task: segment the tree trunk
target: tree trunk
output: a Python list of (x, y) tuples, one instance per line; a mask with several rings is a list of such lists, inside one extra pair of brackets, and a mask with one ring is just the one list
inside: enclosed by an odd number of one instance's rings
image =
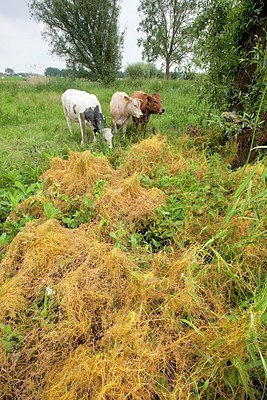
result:
[[(263, 0), (255, 0), (254, 16), (253, 17), (255, 22), (249, 26), (249, 29), (245, 31), (239, 41), (238, 45), (240, 49), (240, 58), (244, 53), (248, 59), (247, 61), (240, 64), (236, 74), (236, 86), (242, 94), (248, 93), (251, 87), (256, 84), (256, 79), (258, 78), (255, 73), (260, 64), (264, 62), (264, 55), (266, 52), (266, 40), (267, 18), (267, 2)], [(247, 160), (251, 163), (256, 157), (259, 151), (255, 150), (249, 155), (253, 133), (251, 129), (247, 128), (244, 128), (239, 135), (237, 140), (238, 148), (236, 158), (231, 166), (235, 168), (239, 167), (245, 164)], [(265, 145), (267, 144), (267, 114), (262, 114), (259, 119), (265, 122), (256, 136), (255, 143), (253, 143), (253, 147)], [(263, 60), (259, 60), (259, 64), (252, 62), (252, 59), (255, 48), (259, 44), (262, 51)], [(259, 103), (259, 98), (262, 94), (262, 89), (259, 84), (258, 90), (254, 92), (251, 102)], [(239, 100), (232, 103), (231, 108), (236, 111), (243, 112), (243, 104)], [(259, 14), (256, 19), (256, 10), (260, 10)]]
[[(255, 0), (255, 9), (259, 10), (261, 6), (260, 14), (256, 17), (256, 10), (254, 13), (254, 23), (250, 25), (249, 30), (244, 31), (242, 36), (239, 41), (238, 45), (241, 49), (240, 54), (244, 53), (248, 59), (246, 62), (240, 63), (236, 75), (236, 85), (241, 92), (242, 93), (246, 93), (250, 87), (254, 82), (255, 77), (254, 75), (258, 66), (256, 62), (252, 62), (252, 58), (257, 45), (259, 43), (264, 55), (266, 48), (266, 40), (267, 18), (267, 2), (263, 0)], [(242, 108), (242, 104), (236, 104), (236, 109)], [(259, 62), (263, 61), (265, 60), (259, 60)]]
[[(251, 141), (253, 134), (252, 130), (249, 128), (244, 128), (240, 133), (237, 140), (238, 148), (236, 157), (230, 166), (235, 169), (240, 167), (244, 165), (247, 161), (252, 163), (256, 158), (260, 151), (256, 149), (251, 151), (250, 154)], [(259, 146), (267, 146), (267, 116), (266, 114), (262, 116), (265, 118), (265, 123), (262, 128), (257, 134), (257, 138), (253, 144), (253, 148)]]
[(170, 63), (168, 59), (166, 59), (165, 74), (165, 79), (168, 80), (169, 80), (170, 76)]

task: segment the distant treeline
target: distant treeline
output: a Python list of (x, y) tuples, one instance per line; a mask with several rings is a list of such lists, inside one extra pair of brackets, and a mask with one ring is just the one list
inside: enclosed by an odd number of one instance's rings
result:
[[(145, 79), (154, 78), (164, 78), (164, 72), (160, 69), (158, 69), (155, 65), (151, 63), (138, 62), (136, 63), (128, 64), (124, 71), (120, 70), (117, 74), (117, 78)], [(61, 69), (49, 67), (45, 71), (45, 76), (52, 77), (57, 77), (80, 78), (86, 78), (90, 80), (94, 80), (94, 76), (90, 77), (90, 73), (82, 68), (78, 70), (69, 68), (67, 69)], [(170, 79), (195, 79), (196, 73), (189, 70), (184, 71), (176, 71), (170, 72)]]

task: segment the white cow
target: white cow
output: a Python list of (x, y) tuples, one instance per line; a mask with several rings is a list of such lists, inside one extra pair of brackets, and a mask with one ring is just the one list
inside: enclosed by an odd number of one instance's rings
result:
[(123, 133), (125, 136), (127, 126), (131, 116), (138, 118), (141, 118), (143, 114), (140, 108), (141, 100), (129, 96), (124, 92), (116, 92), (112, 96), (110, 104), (110, 111), (112, 119), (115, 134), (117, 131), (117, 127), (120, 126), (122, 127)]
[(64, 112), (69, 130), (72, 134), (72, 121), (78, 121), (80, 127), (81, 133), (81, 144), (88, 143), (88, 138), (86, 130), (86, 126), (88, 126), (93, 130), (94, 134), (94, 142), (96, 142), (96, 133), (101, 131), (110, 148), (112, 148), (112, 139), (113, 135), (111, 129), (106, 127), (106, 123), (99, 101), (95, 95), (82, 91), (74, 89), (68, 89), (62, 94), (61, 98)]

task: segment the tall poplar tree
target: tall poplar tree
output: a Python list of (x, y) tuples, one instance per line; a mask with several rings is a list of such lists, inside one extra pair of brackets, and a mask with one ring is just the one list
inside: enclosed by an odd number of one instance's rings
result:
[(189, 26), (194, 16), (194, 10), (196, 6), (196, 1), (188, 0), (140, 0), (138, 9), (141, 19), (138, 31), (144, 33), (144, 37), (138, 39), (138, 45), (143, 47), (143, 58), (150, 62), (154, 62), (161, 59), (165, 65), (165, 78), (168, 79), (170, 74), (170, 68), (175, 65), (179, 65), (190, 50), (189, 31)]
[(42, 22), (45, 28), (43, 34), (44, 38), (49, 42), (53, 53), (66, 60), (68, 66), (73, 68), (86, 70), (89, 76), (95, 79), (107, 82), (114, 80), (119, 69), (121, 61), (121, 55), (124, 32), (120, 33), (118, 27), (118, 18), (120, 9), (118, 0), (30, 0), (28, 4), (32, 17), (38, 22)]

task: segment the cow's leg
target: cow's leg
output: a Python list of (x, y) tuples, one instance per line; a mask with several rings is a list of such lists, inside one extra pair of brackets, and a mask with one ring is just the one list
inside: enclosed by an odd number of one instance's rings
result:
[(72, 135), (72, 127), (71, 118), (69, 116), (67, 109), (66, 110), (64, 106), (63, 108), (64, 114), (66, 119), (67, 125), (70, 132)]
[(88, 142), (88, 137), (86, 131), (86, 127), (84, 114), (82, 113), (80, 113), (78, 119), (80, 127), (81, 133), (81, 145), (89, 143)]
[(145, 139), (146, 133), (146, 128), (149, 118), (149, 116), (145, 115), (143, 118), (142, 123), (142, 128), (143, 136)]
[(117, 125), (115, 120), (111, 121), (113, 122), (114, 133), (117, 133)]
[(139, 124), (139, 118), (133, 117), (133, 121), (134, 127), (137, 131), (138, 130)]
[(127, 119), (122, 126), (122, 130), (124, 139), (126, 138), (126, 133), (127, 127), (129, 120), (130, 119)]

